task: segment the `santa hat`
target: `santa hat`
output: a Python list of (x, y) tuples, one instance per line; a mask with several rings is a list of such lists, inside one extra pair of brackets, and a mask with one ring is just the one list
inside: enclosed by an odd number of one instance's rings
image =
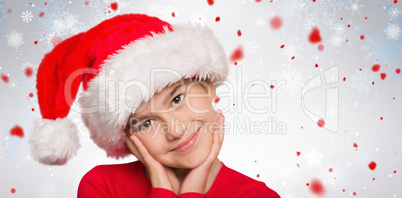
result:
[(157, 18), (141, 14), (124, 14), (107, 20), (85, 32), (67, 39), (59, 44), (43, 58), (37, 73), (37, 94), (42, 118), (37, 118), (34, 122), (29, 140), (32, 157), (41, 163), (51, 165), (63, 165), (76, 154), (80, 146), (77, 126), (67, 118), (76, 97), (81, 81), (84, 89), (78, 101), (82, 118), (91, 135), (92, 139), (98, 146), (106, 151), (108, 157), (119, 159), (129, 155), (129, 151), (125, 144), (123, 132), (129, 117), (143, 101), (147, 101), (156, 93), (168, 86), (182, 79), (197, 76), (201, 79), (208, 79), (213, 83), (226, 80), (228, 73), (227, 58), (222, 46), (208, 27), (190, 23), (177, 25), (171, 25)]

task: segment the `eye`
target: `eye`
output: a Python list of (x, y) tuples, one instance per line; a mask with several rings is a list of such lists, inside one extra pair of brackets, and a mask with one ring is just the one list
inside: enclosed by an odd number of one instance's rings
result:
[(139, 132), (140, 131), (144, 129), (141, 127), (149, 128), (147, 127), (151, 126), (151, 121), (156, 122), (153, 120), (148, 120), (146, 121), (138, 127)]
[(176, 104), (180, 104), (182, 102), (184, 95), (185, 94), (181, 94), (177, 95), (172, 101), (172, 105), (173, 103)]

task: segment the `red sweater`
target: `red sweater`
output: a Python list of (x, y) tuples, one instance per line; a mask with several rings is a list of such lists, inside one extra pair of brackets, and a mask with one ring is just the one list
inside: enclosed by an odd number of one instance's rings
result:
[[(100, 165), (95, 167), (84, 175), (80, 182), (78, 190), (78, 198), (92, 198), (105, 197), (110, 198), (114, 197), (119, 198), (133, 197), (146, 198), (154, 198), (158, 197), (174, 198), (178, 197), (173, 191), (161, 188), (153, 188), (145, 173), (145, 167), (139, 160), (131, 163), (110, 165)], [(188, 198), (217, 197), (221, 198), (228, 197), (234, 198), (239, 197), (280, 198), (280, 197), (277, 193), (266, 186), (265, 183), (255, 180), (245, 175), (227, 167), (223, 164), (211, 188), (206, 194), (194, 193), (189, 192), (181, 194), (179, 198)]]

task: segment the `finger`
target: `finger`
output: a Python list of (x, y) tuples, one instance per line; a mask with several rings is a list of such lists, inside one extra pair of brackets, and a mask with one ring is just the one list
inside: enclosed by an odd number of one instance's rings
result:
[(131, 138), (125, 137), (126, 143), (133, 155), (144, 164), (145, 164), (144, 160), (143, 160), (142, 156), (139, 151), (133, 140)]
[(218, 156), (219, 152), (220, 145), (219, 140), (219, 136), (218, 138), (219, 134), (217, 133), (213, 133), (213, 142), (210, 153), (207, 158), (207, 161), (210, 162), (211, 162)]
[(219, 132), (220, 146), (222, 146), (224, 138), (225, 132), (225, 124), (224, 126), (225, 116), (223, 115), (221, 115), (219, 125), (220, 123)]
[(155, 161), (151, 155), (149, 154), (147, 150), (139, 139), (139, 138), (134, 135), (133, 135), (129, 138), (134, 142), (138, 149), (143, 159), (146, 163), (146, 164), (150, 164), (154, 162)]

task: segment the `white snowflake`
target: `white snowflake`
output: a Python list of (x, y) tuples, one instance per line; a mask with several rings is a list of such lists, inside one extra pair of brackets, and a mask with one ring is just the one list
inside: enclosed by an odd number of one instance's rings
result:
[[(347, 170), (341, 166), (340, 167), (328, 166), (325, 168), (319, 167), (320, 173), (318, 177), (322, 182), (325, 186), (333, 190), (338, 190), (349, 184), (350, 178), (349, 179), (349, 174), (346, 174)], [(330, 168), (332, 168), (332, 172), (329, 172)]]
[(22, 13), (21, 17), (24, 22), (29, 23), (31, 21), (32, 21), (33, 16), (31, 11), (30, 13), (27, 9), (26, 11)]
[[(337, 181), (337, 180), (333, 178), (337, 178), (338, 174), (338, 171), (337, 171), (332, 168), (334, 166), (327, 166), (329, 167), (325, 168), (320, 167), (319, 169), (320, 171), (320, 175), (319, 173), (318, 178), (322, 181), (323, 185), (328, 185), (326, 184), (334, 185), (335, 181)], [(330, 170), (331, 168), (331, 172)]]
[(6, 2), (4, 0), (0, 0), (0, 30), (3, 26), (3, 25), (6, 21), (4, 17), (5, 16), (7, 15), (5, 4)]
[(333, 47), (340, 47), (342, 43), (344, 40), (340, 34), (332, 34), (331, 39), (330, 37), (330, 42)]
[(286, 82), (285, 86), (285, 90), (293, 95), (296, 90), (300, 89), (303, 85), (302, 80), (302, 76), (303, 72), (304, 71), (293, 68), (288, 65), (283, 71), (278, 74), (277, 75), (279, 81), (281, 80), (285, 80)]
[(9, 87), (13, 90), (17, 88), (17, 84), (19, 84), (14, 81), (10, 82), (10, 83)]
[(400, 8), (396, 6), (392, 6), (391, 8), (390, 6), (388, 13), (390, 17), (390, 20), (397, 20), (401, 14), (401, 12)]
[(355, 15), (353, 14), (355, 13), (359, 13), (357, 14), (361, 15), (360, 7), (361, 8), (365, 6), (361, 4), (358, 4), (359, 0), (355, 0), (353, 3), (352, 0), (348, 0), (348, 1), (350, 5), (351, 6), (345, 9), (347, 10), (351, 10), (352, 12), (351, 11), (351, 16)]
[(310, 153), (306, 153), (306, 157), (308, 160), (308, 166), (315, 165), (316, 165), (320, 166), (321, 162), (321, 159), (323, 156), (324, 155), (316, 151), (315, 147)]
[(373, 73), (368, 71), (368, 69), (366, 69), (362, 71), (358, 70), (356, 75), (351, 76), (352, 82), (352, 88), (357, 88), (358, 93), (360, 93), (364, 90), (366, 92), (368, 92), (372, 86), (372, 82), (374, 77)]
[(388, 39), (398, 40), (399, 36), (401, 32), (401, 30), (399, 26), (399, 24), (391, 24), (389, 23), (387, 27), (384, 31), (386, 34)]
[(269, 171), (272, 176), (270, 179), (269, 186), (276, 189), (282, 189), (285, 191), (293, 188), (299, 184), (300, 176), (300, 170), (297, 165), (299, 163), (292, 157), (281, 157), (280, 159), (276, 160), (275, 164), (273, 166)]
[(48, 36), (46, 38), (48, 46), (52, 46), (52, 39), (55, 38), (53, 37), (57, 35), (55, 33), (51, 33), (46, 35)]
[(7, 45), (15, 48), (16, 49), (23, 44), (24, 44), (23, 37), (23, 33), (18, 32), (14, 30), (11, 33), (6, 36), (7, 38)]
[(207, 20), (206, 16), (201, 13), (197, 12), (193, 12), (193, 15), (189, 17), (189, 21), (191, 21), (191, 22), (200, 24), (201, 26), (205, 26), (207, 24)]
[(79, 17), (77, 16), (75, 16), (71, 14), (70, 14), (65, 18), (64, 22), (67, 28), (71, 28), (75, 27), (78, 22), (77, 18)]
[(335, 31), (336, 34), (344, 35), (346, 29), (344, 24), (340, 23), (337, 23), (333, 25), (331, 29)]
[[(90, 7), (95, 9), (94, 13), (91, 9), (90, 14), (91, 25), (96, 25), (105, 20), (113, 17), (121, 13), (121, 9), (122, 10), (131, 4), (125, 0), (105, 0), (101, 3), (100, 0), (94, 0), (90, 1)], [(113, 2), (117, 2), (118, 4), (118, 9), (115, 11), (110, 8), (110, 3), (112, 3)], [(104, 7), (108, 7), (107, 11)]]
[(260, 47), (256, 46), (254, 41), (250, 42), (245, 42), (244, 44), (246, 53), (249, 54), (256, 54), (256, 50), (260, 49)]
[(299, 17), (298, 19), (300, 22), (303, 18), (306, 21), (302, 24), (306, 29), (310, 29), (313, 27), (331, 27), (334, 22), (336, 21), (335, 17), (339, 11), (343, 10), (347, 6), (346, 0), (322, 0), (318, 6), (316, 2), (303, 0), (292, 1), (294, 6), (299, 10), (306, 12), (306, 17)]
[(172, 4), (168, 4), (168, 5), (157, 3), (152, 3), (154, 4), (150, 4), (150, 5), (148, 8), (150, 14), (156, 16), (162, 20), (169, 22), (173, 22), (175, 18), (173, 16), (172, 18), (172, 13), (178, 11), (176, 7), (173, 7)]
[(304, 45), (300, 42), (298, 37), (294, 35), (290, 35), (288, 36), (289, 40), (286, 42), (285, 40), (285, 43), (278, 43), (278, 46), (285, 45), (283, 49), (279, 50), (282, 52), (279, 55), (283, 60), (287, 62), (291, 62), (293, 60), (291, 59), (293, 56), (297, 57), (298, 60), (303, 60), (303, 54), (301, 53), (303, 50)]
[(54, 183), (51, 183), (47, 181), (40, 184), (39, 183), (39, 188), (37, 190), (38, 193), (40, 198), (51, 198), (55, 197), (55, 192), (56, 194), (57, 190)]
[(28, 68), (36, 69), (38, 67), (33, 66), (30, 62), (25, 62), (27, 63), (22, 63), (23, 65), (22, 70), (26, 70), (24, 69)]
[(258, 17), (254, 20), (254, 24), (258, 27), (266, 26), (264, 25), (266, 24), (263, 18), (262, 17)]
[(61, 19), (58, 19), (53, 21), (53, 25), (54, 31), (59, 32), (65, 32), (63, 31), (67, 28), (65, 23), (63, 19), (59, 18)]

